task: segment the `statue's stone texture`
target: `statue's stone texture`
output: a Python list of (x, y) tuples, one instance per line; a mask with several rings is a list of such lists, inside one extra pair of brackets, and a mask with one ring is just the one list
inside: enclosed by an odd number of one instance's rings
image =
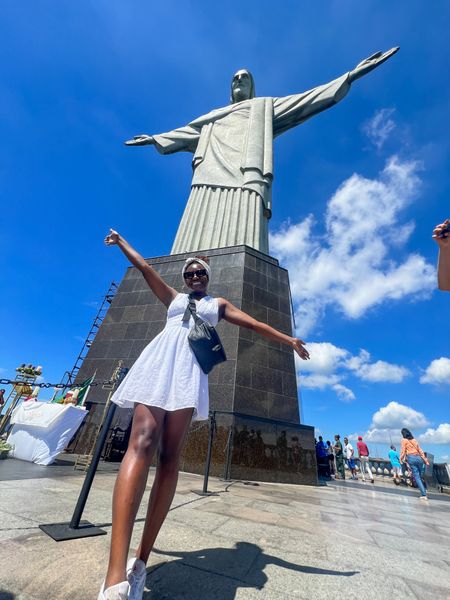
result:
[(346, 96), (352, 83), (377, 67), (398, 51), (397, 47), (383, 53), (377, 52), (337, 79), (302, 93), (279, 97), (256, 97), (253, 77), (248, 70), (239, 70), (232, 78), (230, 104), (195, 119), (186, 125), (162, 134), (134, 136), (126, 145), (154, 145), (162, 155), (183, 151), (191, 152), (193, 172), (190, 196), (172, 248), (171, 254), (197, 251), (202, 248), (217, 248), (240, 245), (247, 245), (269, 255), (268, 236), (268, 224), (272, 211), (271, 189), (273, 178), (273, 139), (317, 114), (333, 106)]

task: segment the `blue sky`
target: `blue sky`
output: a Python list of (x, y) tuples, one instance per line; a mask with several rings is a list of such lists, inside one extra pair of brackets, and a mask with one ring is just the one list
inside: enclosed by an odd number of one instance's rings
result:
[(20, 362), (42, 363), (46, 381), (57, 381), (72, 364), (110, 282), (121, 278), (127, 265), (118, 252), (101, 244), (110, 225), (120, 231), (146, 256), (168, 254), (188, 195), (190, 179), (190, 156), (182, 153), (162, 158), (151, 148), (126, 148), (122, 142), (135, 134), (164, 132), (228, 102), (231, 75), (240, 67), (253, 71), (258, 95), (279, 96), (303, 91), (341, 75), (373, 52), (400, 45), (402, 50), (377, 70), (354, 84), (348, 96), (336, 107), (276, 139), (271, 250), (290, 271), (299, 335), (310, 342), (313, 359), (301, 375), (304, 422), (317, 426), (325, 436), (363, 433), (381, 454), (389, 438), (397, 439), (400, 426), (406, 423), (437, 458), (450, 456), (450, 346), (448, 335), (450, 295), (435, 290), (436, 248), (430, 237), (434, 225), (449, 216), (449, 22), (449, 4), (438, 0), (430, 7), (420, 2), (278, 2), (231, 2), (218, 6), (201, 2), (39, 1), (3, 2), (0, 35), (2, 55), (0, 84), (2, 229), (0, 258), (2, 281), (0, 320), (3, 343), (0, 350), (1, 376), (10, 377)]

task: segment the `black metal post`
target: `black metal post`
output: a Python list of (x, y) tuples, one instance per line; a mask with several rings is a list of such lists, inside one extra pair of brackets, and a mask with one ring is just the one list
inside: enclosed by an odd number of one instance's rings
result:
[(88, 470), (73, 513), (70, 523), (56, 523), (39, 525), (40, 529), (50, 536), (56, 541), (63, 541), (67, 540), (106, 534), (106, 531), (94, 525), (87, 521), (81, 521), (81, 517), (88, 497), (101, 455), (106, 438), (116, 410), (116, 404), (111, 403), (101, 429)]
[(205, 465), (205, 469), (203, 487), (202, 491), (197, 491), (193, 490), (197, 495), (203, 496), (218, 495), (214, 492), (208, 492), (208, 484), (210, 467), (214, 435), (216, 426), (215, 411), (210, 413), (210, 425), (208, 445), (207, 454)]
[(230, 425), (228, 436), (227, 444), (227, 448), (226, 461), (224, 475), (224, 481), (230, 481), (231, 460), (232, 456), (233, 433), (233, 425)]
[(101, 456), (105, 441), (111, 425), (117, 406), (116, 404), (111, 403), (101, 429), (87, 473), (71, 520), (69, 526), (72, 530), (78, 528), (80, 523), (81, 518), (92, 484)]

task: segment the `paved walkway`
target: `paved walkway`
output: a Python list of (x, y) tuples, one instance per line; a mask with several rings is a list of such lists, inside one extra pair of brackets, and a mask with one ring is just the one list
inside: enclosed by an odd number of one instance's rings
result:
[[(394, 488), (392, 483), (333, 482), (327, 486), (315, 488), (276, 484), (244, 485), (241, 481), (230, 485), (213, 478), (209, 486), (218, 496), (201, 497), (192, 492), (202, 487), (202, 477), (182, 473), (172, 509), (157, 541), (157, 548), (149, 562), (145, 600), (194, 600), (275, 599), (330, 600), (336, 598), (365, 600), (450, 599), (450, 504), (449, 497), (437, 496), (426, 505), (419, 500), (416, 491)], [(41, 468), (14, 460), (0, 461), (0, 600), (95, 600), (104, 574), (110, 535), (56, 543), (38, 528), (38, 524), (70, 520), (83, 477), (68, 464)], [(84, 517), (110, 531), (110, 504), (115, 466), (103, 465), (95, 479)], [(131, 547), (136, 548), (145, 512), (145, 504), (139, 513)]]

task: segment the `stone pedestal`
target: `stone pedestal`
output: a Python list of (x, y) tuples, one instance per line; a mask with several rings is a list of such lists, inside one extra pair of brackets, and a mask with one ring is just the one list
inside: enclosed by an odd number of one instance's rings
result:
[[(215, 368), (209, 377), (211, 410), (217, 411), (218, 432), (213, 455), (213, 473), (220, 474), (225, 461), (227, 441), (233, 445), (229, 453), (232, 477), (277, 481), (316, 483), (313, 428), (300, 424), (294, 355), (289, 347), (268, 340), (246, 329), (221, 322), (217, 328), (229, 360)], [(224, 297), (255, 318), (291, 335), (292, 321), (288, 272), (279, 266), (276, 259), (245, 246), (237, 246), (200, 252), (210, 257), (212, 276), (209, 288), (210, 295)], [(140, 273), (134, 268), (129, 267), (77, 377), (80, 382), (97, 370), (96, 379), (108, 379), (120, 358), (130, 368), (144, 347), (165, 327), (166, 309), (153, 294)], [(182, 469), (202, 473), (206, 454), (207, 423), (194, 423), (184, 452)], [(88, 398), (90, 413), (72, 448), (77, 452), (86, 452), (109, 391), (92, 388)], [(148, 259), (170, 286), (186, 292), (180, 272), (187, 254), (180, 254)], [(126, 429), (131, 417), (131, 411), (119, 410), (116, 425)], [(227, 412), (246, 416), (230, 415)]]

